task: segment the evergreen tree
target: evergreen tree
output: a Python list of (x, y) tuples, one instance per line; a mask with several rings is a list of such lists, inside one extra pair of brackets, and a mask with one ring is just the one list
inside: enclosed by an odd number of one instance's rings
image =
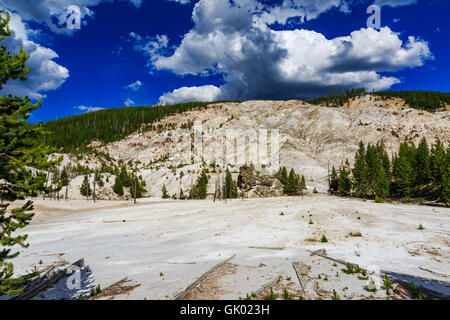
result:
[(193, 191), (192, 197), (195, 199), (206, 199), (207, 195), (208, 176), (207, 175), (205, 171), (202, 171), (201, 175), (200, 176), (197, 181), (197, 182), (192, 191)]
[(444, 146), (442, 142), (437, 138), (436, 141), (433, 145), (431, 149), (431, 158), (430, 156), (431, 164), (431, 169), (433, 182), (435, 187), (442, 193), (443, 187), (443, 177), (446, 170), (446, 154)]
[(95, 170), (94, 176), (94, 180), (97, 186), (102, 187), (104, 186), (104, 182), (102, 176), (98, 170), (96, 172)]
[(226, 173), (224, 185), (224, 194), (225, 198), (231, 199), (233, 198), (237, 198), (238, 194), (237, 189), (237, 185), (235, 181), (232, 178), (231, 172), (227, 168)]
[(164, 199), (168, 199), (170, 198), (170, 194), (169, 196), (165, 183), (162, 188), (162, 198)]
[[(28, 201), (23, 205), (12, 210), (8, 209), (10, 203), (18, 199), (23, 199), (27, 196), (35, 197), (40, 192), (49, 190), (45, 187), (46, 175), (42, 170), (46, 170), (59, 161), (48, 161), (47, 157), (53, 150), (36, 143), (44, 133), (41, 123), (36, 125), (31, 125), (27, 123), (30, 113), (40, 107), (41, 101), (34, 105), (31, 104), (30, 99), (3, 95), (0, 99), (0, 195), (1, 199), (0, 214), (0, 293), (15, 294), (20, 292), (17, 281), (13, 281), (14, 269), (10, 260), (17, 256), (20, 252), (11, 252), (14, 246), (29, 247), (26, 243), (27, 235), (14, 235), (15, 232), (27, 226), (33, 217), (33, 207), (32, 202)], [(31, 70), (25, 66), (28, 56), (22, 48), (17, 53), (11, 54), (8, 50), (7, 45), (1, 45), (0, 50), (0, 91), (9, 80), (26, 80), (25, 76)], [(0, 42), (11, 36), (13, 32), (8, 28), (10, 17), (9, 13), (4, 16), (5, 11), (0, 11)]]
[(113, 186), (113, 190), (118, 196), (122, 197), (124, 194), (124, 188), (121, 178), (120, 180), (120, 176), (116, 176), (114, 185)]
[(401, 144), (398, 156), (396, 158), (394, 163), (395, 167), (394, 171), (397, 187), (397, 191), (400, 196), (404, 196), (408, 197), (411, 196), (413, 182), (414, 176), (413, 167), (411, 164), (411, 156), (410, 149), (407, 143), (405, 142)]
[(442, 180), (442, 199), (444, 203), (450, 204), (450, 145), (446, 153), (446, 158), (445, 171)]
[(282, 167), (281, 169), (280, 182), (285, 186), (287, 185), (288, 181), (288, 176), (286, 167)]
[(430, 184), (431, 178), (430, 157), (430, 153), (428, 143), (424, 137), (420, 142), (415, 155), (416, 156), (415, 163), (415, 169), (414, 167), (415, 175), (415, 184), (418, 186)]
[(69, 179), (68, 169), (65, 166), (61, 172), (60, 180), (61, 182), (61, 186), (66, 188), (65, 193), (65, 200), (69, 199), (68, 198), (68, 187), (70, 182)]
[(349, 172), (344, 168), (343, 167), (340, 171), (338, 181), (338, 188), (339, 192), (343, 195), (349, 195), (351, 191), (351, 182), (349, 178)]
[(80, 194), (84, 196), (89, 200), (89, 196), (90, 197), (92, 192), (90, 184), (88, 175), (85, 175), (84, 178), (83, 182), (80, 188)]
[(361, 141), (359, 145), (359, 148), (355, 156), (355, 162), (353, 172), (354, 182), (354, 186), (355, 190), (358, 195), (363, 197), (367, 195), (369, 187), (368, 184), (368, 170), (366, 162), (366, 152), (365, 147), (363, 142)]
[(307, 190), (306, 181), (304, 176), (302, 174), (301, 180), (300, 187), (302, 191), (302, 195), (303, 194), (303, 190)]

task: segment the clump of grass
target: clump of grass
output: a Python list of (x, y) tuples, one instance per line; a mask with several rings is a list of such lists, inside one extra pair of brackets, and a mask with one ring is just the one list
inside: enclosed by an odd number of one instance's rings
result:
[(316, 188), (314, 186), (313, 193), (315, 194), (319, 193), (318, 192)]
[(310, 217), (309, 224), (312, 225), (313, 223), (313, 222), (311, 218)]
[(100, 294), (101, 292), (101, 288), (99, 283), (96, 287), (91, 289), (90, 292), (91, 297), (94, 297)]
[(281, 213), (278, 215), (283, 216), (285, 215), (284, 212), (279, 212)]
[(340, 296), (337, 294), (336, 290), (333, 289), (332, 301), (333, 300), (341, 300)]
[(362, 273), (364, 270), (359, 267), (359, 265), (355, 265), (348, 263), (346, 269), (342, 269), (343, 272), (347, 274), (355, 274)]
[(409, 292), (412, 298), (416, 300), (422, 300), (422, 295), (419, 288), (415, 285), (413, 281), (412, 280), (411, 284), (408, 289), (409, 289)]
[(318, 279), (322, 279), (321, 275), (319, 273), (318, 278)]
[(350, 231), (349, 236), (354, 237), (362, 237), (362, 236), (361, 232), (357, 232), (353, 233), (355, 232), (351, 232)]
[(322, 242), (320, 243), (327, 243), (328, 241), (327, 237), (324, 235), (323, 235), (320, 241)]
[(328, 278), (329, 277), (325, 276), (324, 281), (328, 281)]
[(283, 292), (282, 296), (284, 300), (293, 300), (293, 296), (288, 292), (286, 288), (283, 291)]
[(369, 278), (369, 276), (368, 276), (366, 271), (364, 270), (361, 271), (361, 276), (358, 276), (358, 279), (361, 280), (368, 280)]
[(308, 238), (304, 240), (307, 242), (316, 242), (319, 240), (312, 238)]
[(164, 275), (164, 273), (162, 272), (160, 272), (160, 277), (163, 277)]
[(384, 203), (384, 201), (381, 197), (377, 196), (375, 198), (375, 203)]
[(419, 224), (418, 228), (416, 229), (420, 230), (424, 230), (425, 228), (421, 225), (423, 224)]
[(291, 277), (287, 277), (287, 281), (290, 281), (291, 279)]
[(383, 284), (382, 288), (387, 290), (388, 289), (392, 289), (393, 287), (393, 281), (389, 280), (390, 279), (388, 277), (386, 273), (383, 281)]
[(264, 300), (276, 300), (277, 297), (272, 288), (270, 288), (270, 292), (266, 297), (265, 295)]

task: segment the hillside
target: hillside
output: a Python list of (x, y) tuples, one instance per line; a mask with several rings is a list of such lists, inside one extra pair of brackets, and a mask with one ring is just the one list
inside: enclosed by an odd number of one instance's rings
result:
[[(199, 109), (192, 107), (184, 112), (175, 113), (152, 123), (118, 141), (107, 142), (94, 141), (89, 144), (97, 154), (64, 155), (64, 164), (82, 165), (94, 169), (99, 169), (109, 178), (102, 191), (102, 197), (115, 199), (116, 195), (110, 190), (120, 167), (124, 164), (130, 169), (136, 166), (145, 183), (148, 196), (160, 196), (163, 185), (167, 188), (169, 195), (178, 194), (181, 188), (185, 194), (191, 189), (202, 169), (208, 168), (213, 179), (209, 180), (208, 193), (214, 192), (215, 182), (218, 177), (222, 179), (227, 167), (231, 170), (234, 180), (239, 173), (239, 166), (222, 166), (215, 155), (213, 144), (214, 140), (206, 136), (203, 147), (203, 163), (192, 163), (190, 158), (186, 158), (180, 163), (179, 140), (175, 139), (177, 133), (175, 129), (190, 129), (195, 121), (201, 121), (204, 130), (208, 128), (219, 130), (277, 129), (280, 133), (280, 164), (305, 176), (309, 193), (314, 188), (323, 192), (327, 190), (328, 165), (338, 167), (347, 157), (352, 165), (359, 141), (374, 143), (383, 140), (390, 155), (407, 138), (417, 144), (423, 136), (431, 144), (437, 136), (447, 145), (450, 138), (450, 111), (429, 112), (405, 107), (405, 103), (398, 99), (383, 99), (365, 95), (352, 99), (346, 107), (339, 108), (319, 106), (300, 101), (256, 101), (215, 103)], [(80, 198), (79, 189), (83, 179), (81, 171), (71, 184), (70, 197)], [(249, 163), (256, 163), (257, 156), (254, 149), (246, 145), (247, 159)], [(237, 150), (227, 150), (228, 157), (237, 158)], [(274, 174), (263, 167), (256, 168), (268, 174)]]

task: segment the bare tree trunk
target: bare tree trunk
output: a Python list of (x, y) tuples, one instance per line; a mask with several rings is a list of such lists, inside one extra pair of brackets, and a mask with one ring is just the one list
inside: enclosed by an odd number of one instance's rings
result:
[(96, 185), (95, 176), (94, 174), (93, 189), (93, 200), (95, 204), (96, 201)]

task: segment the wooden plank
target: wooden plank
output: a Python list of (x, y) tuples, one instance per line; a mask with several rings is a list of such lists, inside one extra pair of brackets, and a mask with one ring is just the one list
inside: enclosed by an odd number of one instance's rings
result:
[(293, 262), (292, 265), (295, 271), (300, 284), (302, 289), (303, 293), (306, 293), (303, 285), (301, 279), (300, 274), (296, 266), (296, 262)]
[(189, 286), (182, 292), (176, 295), (173, 299), (174, 300), (182, 300), (191, 292), (209, 275), (228, 262), (233, 259), (236, 255), (234, 255), (229, 258), (226, 259), (209, 270)]

